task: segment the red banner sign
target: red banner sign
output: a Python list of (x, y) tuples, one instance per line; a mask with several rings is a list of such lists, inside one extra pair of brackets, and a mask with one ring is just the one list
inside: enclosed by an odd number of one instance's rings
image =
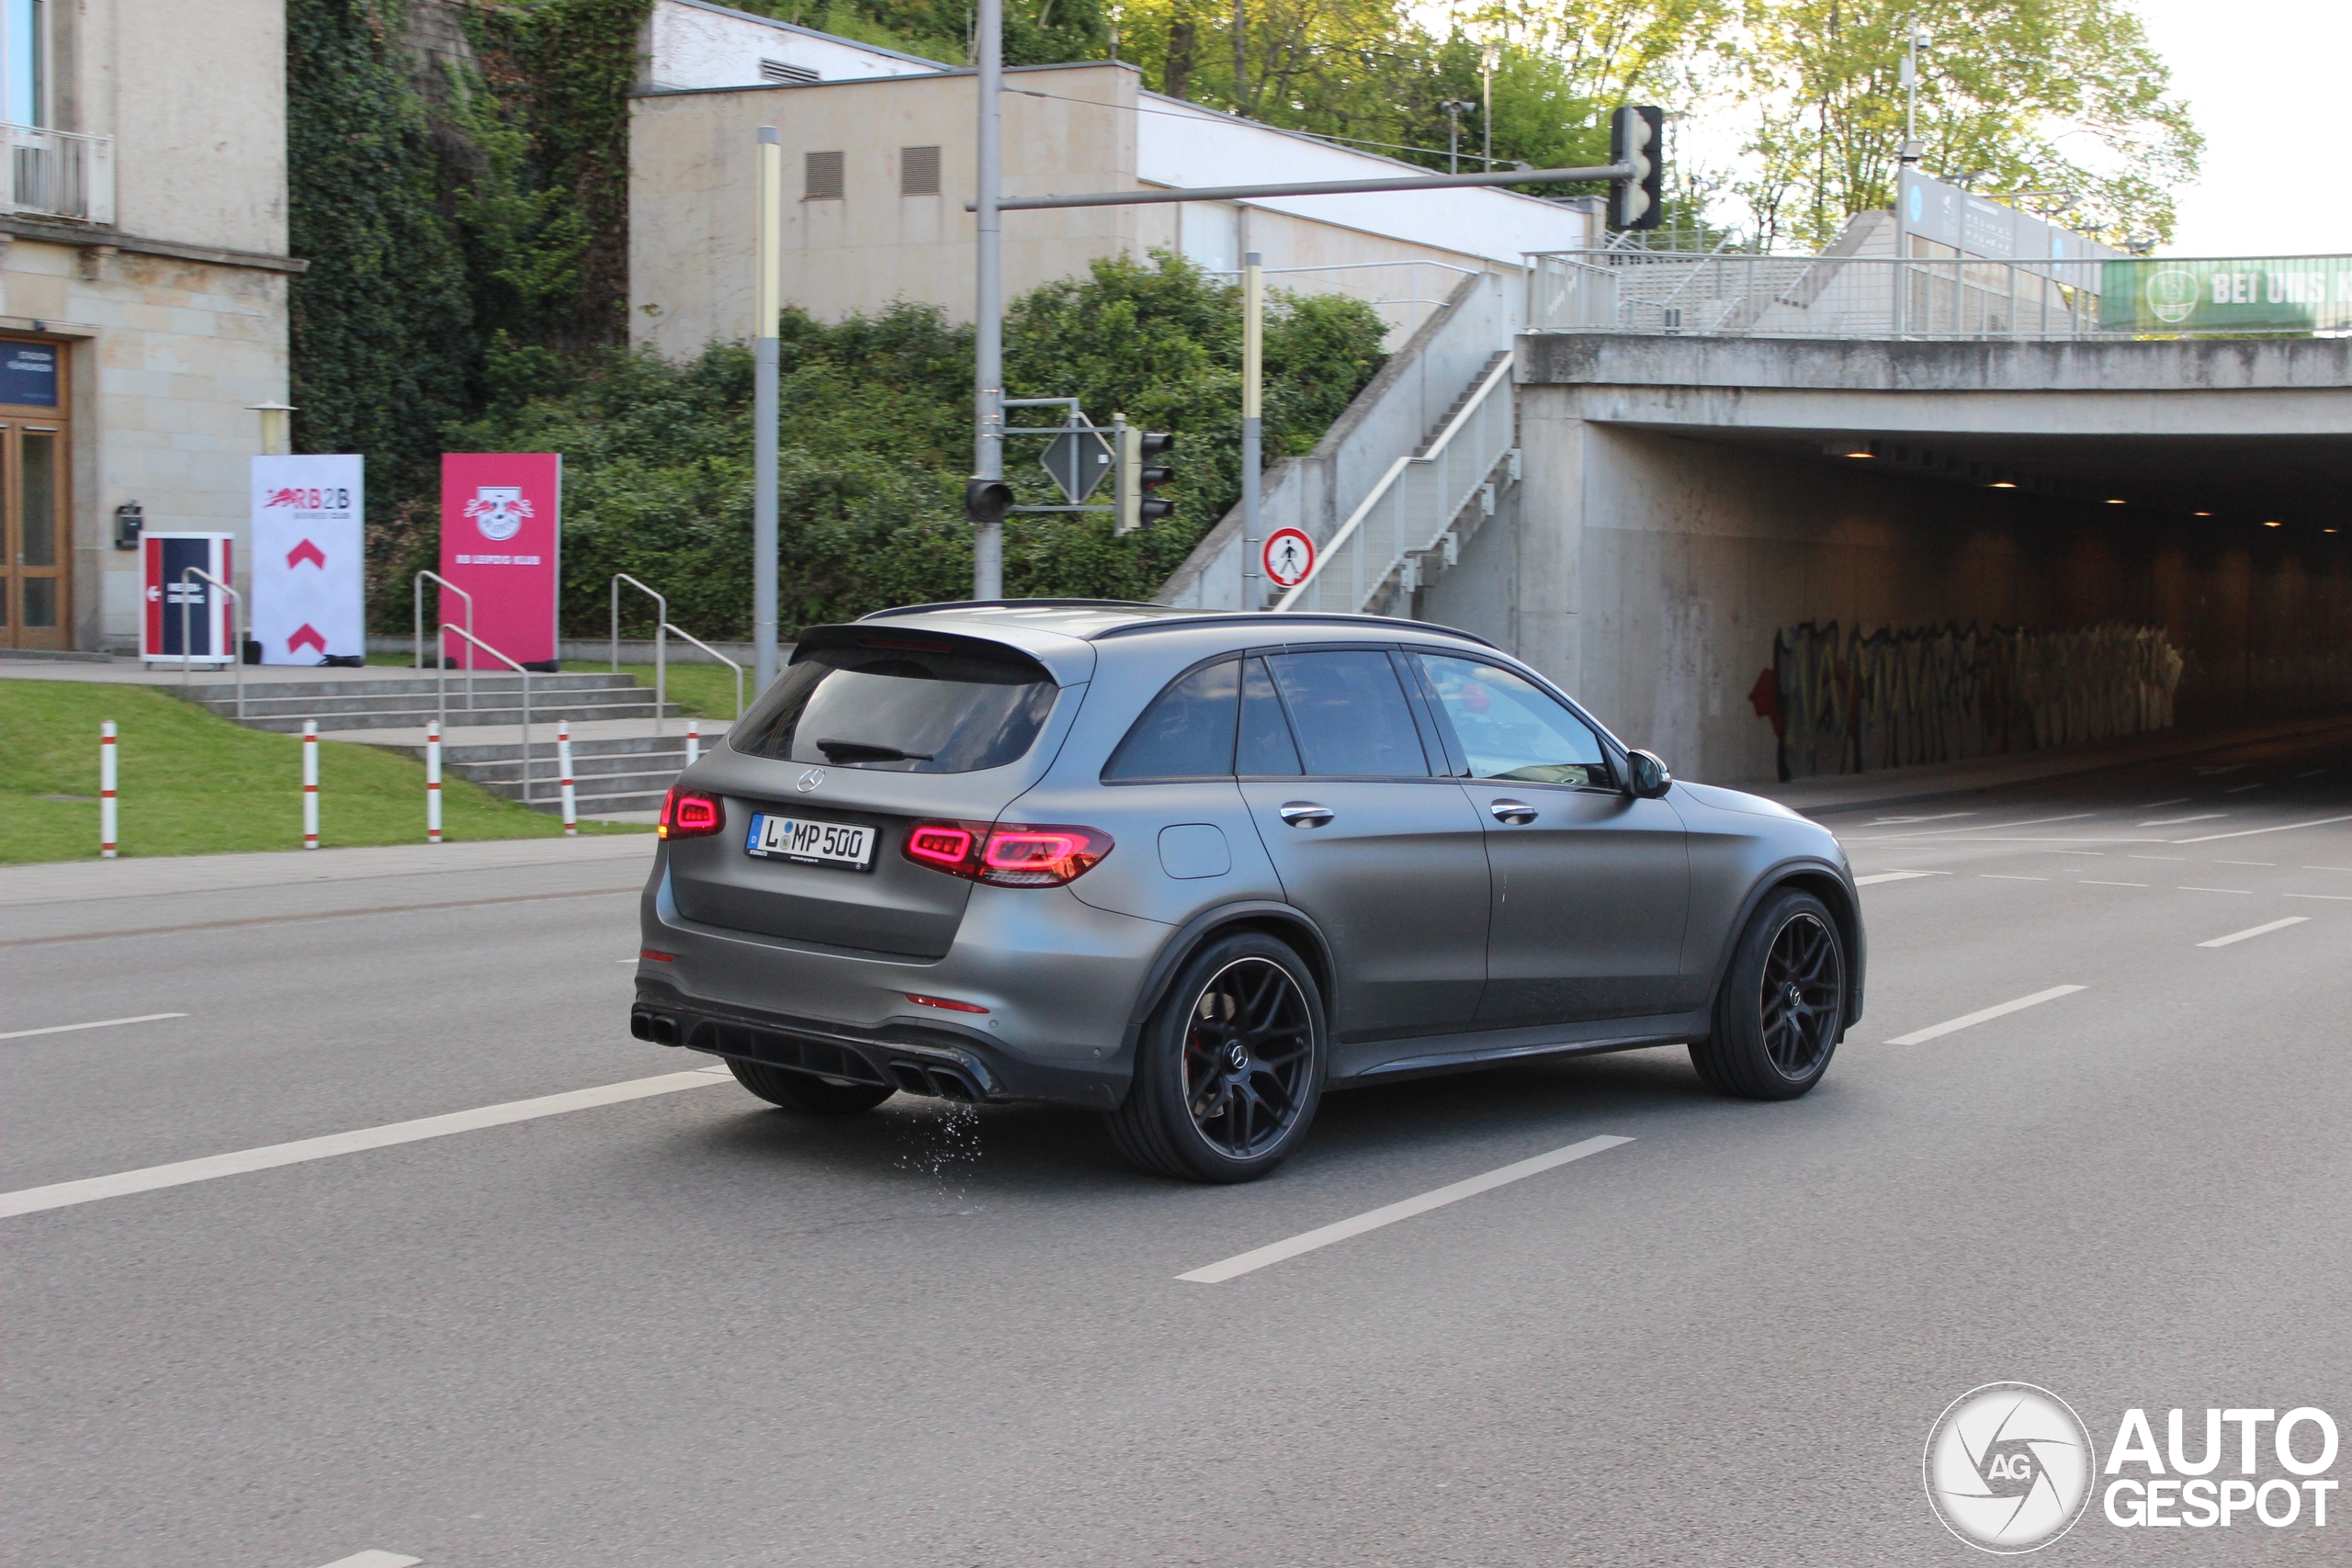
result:
[[(552, 666), (557, 657), (560, 523), (560, 456), (554, 454), (444, 454), (440, 574), (471, 597), (473, 636), (519, 663)], [(447, 639), (451, 659), (469, 667), (501, 670), (506, 666), (451, 636)], [(440, 620), (465, 626), (467, 602), (453, 592), (442, 598)]]

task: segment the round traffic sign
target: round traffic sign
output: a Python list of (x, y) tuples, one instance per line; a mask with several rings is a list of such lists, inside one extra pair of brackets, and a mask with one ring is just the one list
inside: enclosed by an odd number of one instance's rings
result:
[(1315, 561), (1315, 544), (1306, 534), (1295, 527), (1285, 527), (1273, 532), (1264, 541), (1262, 561), (1265, 576), (1275, 585), (1285, 590), (1295, 587), (1310, 574)]

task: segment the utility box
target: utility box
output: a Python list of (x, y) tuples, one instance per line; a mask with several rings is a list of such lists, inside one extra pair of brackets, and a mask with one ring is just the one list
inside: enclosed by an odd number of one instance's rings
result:
[(233, 535), (227, 533), (146, 533), (141, 536), (143, 579), (140, 658), (145, 662), (228, 664), (238, 659), (230, 600), (210, 582), (184, 575), (192, 567), (222, 583), (232, 582)]

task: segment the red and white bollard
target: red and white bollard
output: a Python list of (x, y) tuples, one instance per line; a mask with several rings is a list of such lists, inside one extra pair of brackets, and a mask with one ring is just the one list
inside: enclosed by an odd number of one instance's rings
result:
[(100, 804), (101, 857), (110, 859), (118, 855), (117, 727), (115, 721), (102, 721), (100, 761)]
[(303, 846), (307, 851), (319, 849), (318, 771), (318, 743), (315, 720), (305, 720), (302, 737), (303, 751)]
[(559, 721), (558, 751), (562, 821), (565, 836), (577, 836), (577, 816), (568, 721)]
[(698, 760), (700, 752), (697, 721), (690, 719), (687, 727), (685, 745), (686, 766), (692, 767)]
[(437, 844), (442, 841), (441, 737), (438, 722), (428, 722), (425, 764), (426, 773), (426, 829), (428, 843)]

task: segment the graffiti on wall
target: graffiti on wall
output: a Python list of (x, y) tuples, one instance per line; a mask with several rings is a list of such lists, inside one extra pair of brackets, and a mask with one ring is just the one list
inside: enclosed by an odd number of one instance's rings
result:
[(1772, 667), (1761, 673), (1747, 698), (1758, 716), (1772, 721), (1779, 744), (1779, 775), (1782, 780), (1948, 761), (2170, 728), (2184, 661), (2161, 627), (2117, 624), (2062, 631), (1971, 626), (1845, 631), (1834, 621), (1822, 626), (1808, 622), (1775, 633)]

